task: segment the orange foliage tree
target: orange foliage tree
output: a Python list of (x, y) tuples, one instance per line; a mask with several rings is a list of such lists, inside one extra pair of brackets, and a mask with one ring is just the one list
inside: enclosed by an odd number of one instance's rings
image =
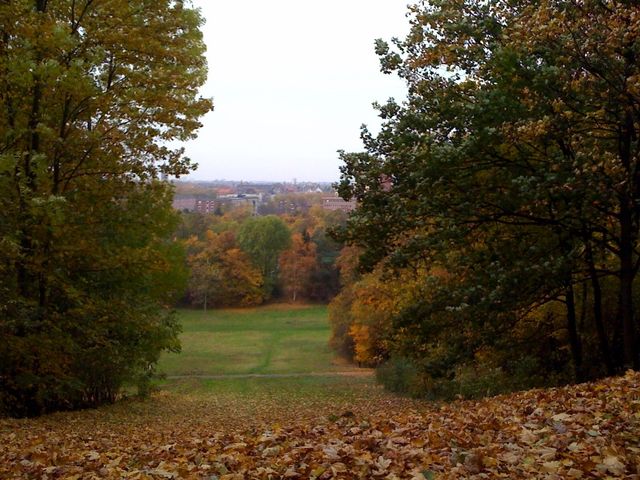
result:
[(332, 329), (331, 346), (360, 364), (370, 366), (378, 365), (387, 358), (390, 352), (390, 343), (394, 339), (393, 320), (403, 308), (412, 302), (418, 291), (418, 276), (415, 271), (407, 269), (399, 272), (391, 278), (387, 278), (383, 264), (379, 266), (373, 271), (363, 275), (357, 274), (357, 260), (360, 250), (355, 247), (345, 247), (338, 261), (343, 281), (343, 288), (339, 295), (330, 303), (329, 314)]
[(248, 306), (260, 304), (265, 299), (262, 288), (263, 280), (261, 273), (251, 262), (247, 255), (236, 245), (234, 233), (228, 231), (218, 234), (208, 230), (203, 241), (193, 237), (186, 242), (188, 247), (191, 252), (188, 258), (191, 274), (189, 282), (189, 295), (194, 303), (202, 305), (205, 310), (210, 306)]
[(291, 247), (282, 253), (279, 258), (280, 278), (283, 292), (293, 303), (302, 297), (307, 298), (311, 287), (312, 276), (317, 264), (316, 251), (316, 244), (311, 241), (298, 232), (292, 235), (292, 243)]

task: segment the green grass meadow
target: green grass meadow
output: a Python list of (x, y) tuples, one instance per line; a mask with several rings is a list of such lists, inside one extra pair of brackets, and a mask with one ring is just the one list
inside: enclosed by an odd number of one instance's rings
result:
[(274, 305), (259, 308), (243, 309), (211, 310), (207, 312), (192, 310), (182, 310), (178, 312), (183, 329), (181, 336), (182, 352), (178, 354), (164, 354), (159, 363), (159, 371), (169, 376), (193, 376), (271, 374), (300, 374), (338, 372), (353, 368), (338, 360), (328, 346), (330, 333), (326, 306), (298, 306)]
[(168, 377), (157, 384), (159, 388), (185, 399), (219, 405), (223, 409), (232, 409), (238, 416), (239, 406), (248, 417), (263, 418), (277, 416), (288, 417), (293, 411), (320, 412), (331, 413), (348, 407), (359, 398), (373, 398), (380, 394), (380, 388), (376, 385), (372, 375), (336, 357), (328, 345), (330, 330), (326, 306), (271, 305), (257, 308), (213, 310), (207, 312), (181, 309), (178, 313), (183, 329), (181, 336), (182, 352), (178, 354), (164, 354), (160, 359), (158, 371)]

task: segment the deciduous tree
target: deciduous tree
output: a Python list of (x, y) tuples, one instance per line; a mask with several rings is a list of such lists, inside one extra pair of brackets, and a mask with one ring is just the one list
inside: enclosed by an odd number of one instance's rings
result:
[[(460, 353), (478, 351), (501, 329), (511, 330), (533, 309), (552, 302), (565, 306), (563, 341), (571, 351), (575, 379), (639, 365), (638, 330), (634, 303), (639, 295), (632, 289), (638, 266), (639, 162), (637, 134), (640, 123), (637, 86), (638, 64), (636, 60), (639, 29), (637, 4), (626, 2), (476, 2), (461, 0), (422, 2), (411, 7), (411, 34), (392, 48), (382, 40), (376, 44), (384, 72), (396, 72), (407, 81), (409, 96), (402, 106), (392, 101), (379, 107), (385, 125), (376, 137), (364, 130), (366, 153), (342, 154), (345, 162), (340, 189), (345, 198), (357, 197), (359, 206), (343, 236), (365, 247), (362, 263), (370, 268), (381, 260), (401, 268), (423, 264), (443, 267), (455, 281), (398, 318), (397, 329), (414, 333), (414, 347), (437, 337), (438, 328), (453, 328), (457, 320), (464, 327)], [(618, 306), (603, 313), (601, 281), (617, 287)], [(596, 354), (582, 347), (585, 342), (600, 346)], [(612, 359), (612, 343), (622, 355)]]
[(264, 299), (264, 294), (262, 288), (263, 280), (259, 270), (253, 265), (248, 257), (236, 244), (234, 234), (228, 231), (218, 234), (208, 231), (203, 242), (194, 237), (187, 242), (190, 253), (187, 261), (190, 269), (189, 292), (192, 302), (202, 305), (205, 311), (210, 306), (252, 306), (260, 304)]
[(262, 217), (257, 217), (246, 220), (241, 226), (238, 233), (238, 243), (242, 250), (248, 254), (254, 264), (260, 271), (264, 280), (264, 289), (267, 297), (271, 296), (277, 284), (278, 274), (278, 258), (281, 252), (290, 246), (291, 234), (283, 220), (273, 214)]
[(0, 3), (0, 207), (3, 213), (0, 223), (0, 333), (3, 338), (0, 369), (0, 408), (14, 414), (35, 414), (48, 410), (93, 405), (116, 399), (122, 383), (150, 373), (161, 349), (177, 349), (177, 327), (168, 310), (181, 268), (179, 254), (166, 240), (175, 226), (168, 185), (156, 182), (161, 174), (181, 175), (193, 168), (180, 149), (171, 149), (169, 141), (193, 138), (200, 116), (212, 108), (210, 102), (196, 94), (206, 75), (200, 13), (184, 1), (70, 1), (21, 0)]
[(295, 302), (301, 298), (309, 298), (312, 277), (317, 265), (316, 245), (307, 237), (306, 241), (302, 234), (296, 233), (292, 235), (291, 247), (280, 254), (279, 261), (279, 265), (280, 279), (283, 292), (291, 301)]

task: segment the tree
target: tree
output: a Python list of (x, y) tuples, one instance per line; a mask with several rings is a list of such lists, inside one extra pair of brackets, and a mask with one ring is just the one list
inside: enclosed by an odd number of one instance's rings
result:
[(252, 265), (247, 255), (237, 247), (233, 233), (228, 231), (218, 234), (208, 230), (204, 241), (199, 241), (196, 237), (192, 237), (187, 244), (191, 252), (188, 258), (188, 264), (190, 268), (189, 293), (193, 302), (201, 304), (206, 312), (208, 306), (252, 306), (260, 304), (264, 299), (262, 287), (263, 280), (259, 270)]
[(184, 1), (71, 1), (22, 0), (0, 3), (0, 206), (4, 212), (0, 224), (0, 290), (2, 349), (0, 369), (0, 409), (16, 415), (31, 415), (50, 410), (95, 405), (116, 399), (123, 382), (148, 377), (161, 350), (178, 348), (176, 324), (168, 308), (182, 279), (180, 253), (167, 239), (175, 227), (168, 185), (156, 181), (160, 174), (183, 175), (193, 167), (182, 151), (169, 148), (170, 141), (193, 138), (200, 116), (212, 108), (210, 102), (196, 94), (206, 75), (200, 15)]
[(317, 262), (317, 266), (313, 274), (311, 298), (316, 301), (326, 302), (332, 299), (338, 292), (340, 288), (340, 281), (339, 274), (336, 263), (343, 246), (340, 242), (336, 242), (329, 234), (330, 230), (346, 222), (346, 213), (340, 210), (334, 211), (323, 210), (321, 206), (313, 206), (308, 214), (316, 219), (316, 223), (311, 234), (311, 240), (316, 244)]
[(272, 215), (263, 217), (256, 217), (246, 220), (239, 229), (237, 238), (239, 246), (249, 256), (253, 263), (260, 271), (264, 280), (264, 290), (267, 297), (271, 296), (277, 283), (278, 273), (278, 260), (280, 253), (290, 246), (291, 235), (285, 223), (279, 217)]
[[(634, 315), (634, 284), (638, 263), (638, 151), (639, 99), (634, 79), (638, 76), (635, 47), (638, 36), (637, 6), (626, 2), (479, 2), (461, 1), (420, 3), (411, 7), (411, 34), (392, 49), (386, 42), (377, 41), (383, 72), (396, 71), (407, 83), (409, 94), (405, 105), (390, 102), (379, 107), (385, 125), (377, 136), (363, 132), (367, 153), (345, 154), (340, 191), (344, 198), (357, 197), (359, 205), (342, 237), (364, 247), (363, 265), (371, 268), (382, 260), (399, 269), (424, 264), (443, 268), (449, 275), (437, 290), (397, 317), (395, 330), (413, 334), (411, 351), (422, 352), (445, 329), (464, 331), (454, 363), (469, 361), (496, 338), (510, 338), (532, 310), (545, 309), (555, 318), (560, 312), (550, 305), (564, 306), (564, 343), (570, 350), (576, 380), (638, 365), (638, 327)], [(618, 305), (604, 313), (601, 284), (606, 281), (618, 288)], [(595, 334), (600, 354), (582, 348), (585, 342), (592, 342)], [(621, 358), (611, 358), (614, 350), (622, 352)]]
[(283, 293), (288, 296), (291, 301), (295, 302), (300, 298), (309, 298), (311, 287), (311, 282), (314, 271), (317, 265), (316, 244), (307, 238), (306, 241), (302, 234), (296, 233), (292, 236), (292, 240), (290, 248), (281, 253), (279, 259), (280, 281), (281, 281)]

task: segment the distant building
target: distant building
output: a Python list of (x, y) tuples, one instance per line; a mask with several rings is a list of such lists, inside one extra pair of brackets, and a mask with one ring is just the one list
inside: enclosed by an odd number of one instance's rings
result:
[(184, 211), (193, 211), (203, 213), (211, 213), (215, 211), (216, 205), (216, 201), (212, 199), (192, 197), (176, 197), (173, 201), (172, 205), (175, 210)]
[(347, 212), (351, 212), (357, 207), (357, 203), (354, 199), (347, 201), (336, 195), (334, 196), (328, 196), (322, 197), (322, 208), (326, 210), (330, 210), (332, 211), (339, 210)]
[(237, 207), (250, 206), (254, 215), (258, 215), (258, 207), (262, 202), (262, 194), (240, 194), (236, 195), (225, 195), (218, 198), (217, 200), (219, 205), (227, 205), (232, 208)]
[(196, 197), (174, 197), (172, 205), (175, 210), (184, 211), (195, 211), (196, 207)]
[(195, 211), (202, 213), (211, 213), (215, 212), (216, 206), (216, 200), (206, 199), (196, 199), (195, 206)]
[(180, 211), (192, 211), (207, 214), (222, 210), (227, 210), (230, 208), (249, 206), (255, 216), (258, 211), (258, 207), (262, 202), (262, 195), (237, 195), (224, 195), (215, 199), (191, 197), (176, 197), (173, 201), (173, 208)]

